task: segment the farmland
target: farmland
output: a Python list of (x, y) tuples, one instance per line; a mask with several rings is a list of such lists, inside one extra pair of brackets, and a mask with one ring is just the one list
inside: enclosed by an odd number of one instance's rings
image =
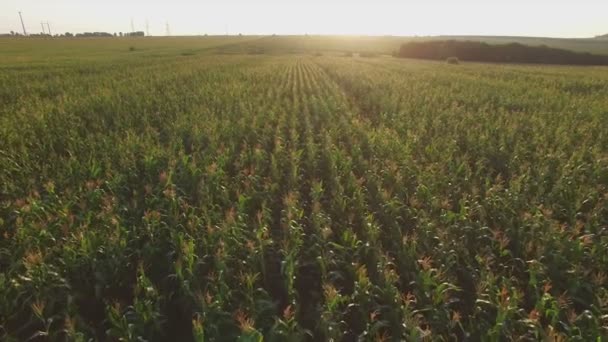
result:
[(608, 332), (608, 67), (533, 66), (466, 63), (460, 65), (386, 57), (345, 57), (345, 49), (314, 45), (301, 50), (274, 42), (253, 54), (247, 52), (261, 40), (255, 37), (209, 37), (164, 39), (0, 40), (0, 315), (0, 340), (144, 340), (251, 341), (508, 340), (600, 341)]

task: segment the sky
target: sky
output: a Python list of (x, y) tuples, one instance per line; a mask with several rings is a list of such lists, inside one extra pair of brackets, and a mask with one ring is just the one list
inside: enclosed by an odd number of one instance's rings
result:
[(227, 34), (325, 34), (426, 36), (427, 35), (489, 35), (567, 37), (590, 37), (608, 33), (608, 0), (411, 0), (248, 0), (161, 0), (0, 0), (0, 33), (22, 31), (18, 11), (22, 12), (28, 33), (38, 33), (42, 31), (40, 21), (49, 22), (52, 33), (97, 31), (116, 32), (131, 32), (131, 21), (135, 30), (146, 31), (146, 21), (151, 35), (165, 35), (168, 22), (171, 35)]

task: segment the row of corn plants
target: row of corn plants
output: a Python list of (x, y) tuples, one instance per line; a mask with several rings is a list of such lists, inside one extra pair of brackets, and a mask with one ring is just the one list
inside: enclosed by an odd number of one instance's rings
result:
[(608, 133), (607, 70), (599, 69), (582, 81), (587, 69), (443, 64), (385, 59), (346, 60), (338, 57), (193, 55), (176, 57), (164, 56), (66, 65), (49, 63), (30, 70), (4, 65), (0, 82), (12, 86), (1, 92), (0, 126), (0, 338), (4, 340), (103, 340), (288, 341), (491, 340), (600, 340), (608, 335)]

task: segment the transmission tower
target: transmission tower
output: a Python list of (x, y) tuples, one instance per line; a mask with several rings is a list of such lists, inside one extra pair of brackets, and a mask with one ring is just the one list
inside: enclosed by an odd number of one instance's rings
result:
[(145, 23), (146, 27), (146, 36), (150, 36), (149, 25), (148, 19), (147, 18)]
[(42, 34), (44, 35), (46, 34), (44, 26), (44, 23), (42, 22), (40, 22), (42, 30)]
[(26, 30), (22, 16), (22, 13), (20, 12), (18, 12), (20, 17), (20, 20), (22, 25), (24, 36), (27, 36), (27, 34)]
[(49, 22), (47, 20), (46, 24), (48, 29), (49, 36), (50, 34), (52, 37), (52, 33), (51, 31)]
[(167, 20), (166, 25), (166, 36), (171, 36), (170, 25), (169, 27), (169, 23)]

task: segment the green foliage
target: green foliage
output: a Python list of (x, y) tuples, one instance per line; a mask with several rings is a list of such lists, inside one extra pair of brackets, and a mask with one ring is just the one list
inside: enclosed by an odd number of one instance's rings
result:
[(456, 57), (448, 57), (446, 60), (447, 63), (450, 64), (459, 64), (460, 62), (458, 58)]
[[(126, 53), (129, 39), (95, 49), (83, 38), (79, 60), (64, 51), (49, 50), (53, 58), (0, 59), (0, 64), (0, 167), (0, 340), (15, 341), (37, 338), (55, 340), (335, 341), (350, 340), (553, 340), (598, 341), (608, 335), (608, 134), (608, 71), (601, 68), (498, 66), (467, 63), (456, 68), (440, 63), (382, 58), (345, 60), (342, 56), (266, 55), (233, 55), (211, 55), (205, 51), (236, 42), (209, 39), (207, 47), (193, 47), (177, 39), (161, 50), (153, 38), (138, 41), (138, 53)], [(198, 52), (185, 58), (179, 54), (190, 50)]]
[(399, 57), (410, 58), (417, 58), (441, 60), (454, 56), (466, 61), (472, 61), (502, 63), (526, 63), (549, 64), (578, 65), (608, 65), (608, 56), (596, 54), (582, 53), (564, 49), (551, 48), (545, 45), (538, 46), (526, 45), (518, 43), (502, 44), (490, 44), (480, 41), (467, 41), (448, 40), (444, 41), (433, 41), (411, 42), (402, 44), (399, 50)]

